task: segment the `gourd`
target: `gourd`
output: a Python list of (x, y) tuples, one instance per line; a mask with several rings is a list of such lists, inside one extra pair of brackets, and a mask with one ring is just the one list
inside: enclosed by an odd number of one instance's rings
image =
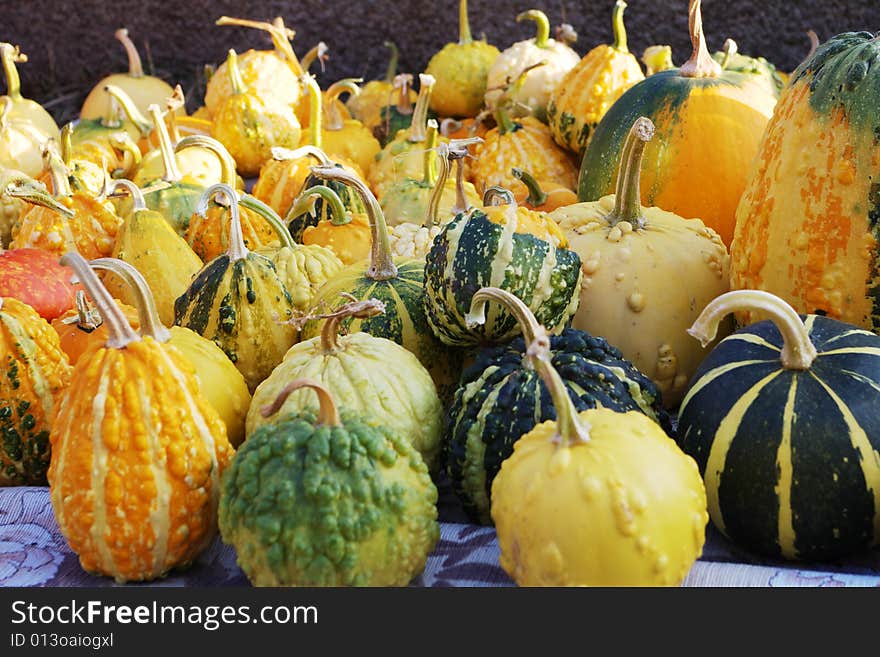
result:
[(291, 381), (265, 413), (272, 416), (290, 392), (305, 386), (316, 391), (321, 405), (318, 413), (285, 414), (254, 432), (238, 451), (224, 480), (218, 519), (223, 540), (235, 549), (239, 566), (255, 586), (406, 586), (423, 568), (439, 537), (436, 502), (438, 493), (421, 458), (403, 437), (371, 421), (370, 417), (338, 411), (330, 393), (317, 382), (299, 379)]
[(488, 72), (500, 52), (494, 45), (489, 44), (484, 40), (476, 40), (472, 38), (468, 16), (467, 0), (459, 0), (459, 41), (447, 44), (429, 60), (425, 73), (434, 77), (436, 81), (436, 88), (429, 106), (442, 117), (475, 117), (483, 105), (487, 82)]
[(558, 208), (577, 203), (577, 195), (573, 190), (556, 182), (544, 182), (537, 180), (530, 172), (514, 166), (511, 170), (512, 176), (523, 183), (525, 187), (525, 193), (515, 194), (515, 199), (517, 203), (530, 209), (545, 212), (551, 212)]
[[(397, 92), (397, 101), (393, 104), (386, 104), (381, 107), (377, 124), (372, 129), (374, 135), (379, 141), (383, 148), (395, 137), (400, 130), (405, 130), (411, 126), (414, 116), (414, 104), (418, 102), (418, 94), (412, 90), (413, 75), (409, 74), (402, 74), (395, 76), (392, 85), (392, 89)], [(430, 119), (432, 113), (436, 118), (436, 113), (428, 111), (427, 115)]]
[(739, 52), (736, 42), (728, 37), (725, 41), (721, 51), (715, 52), (712, 56), (720, 65), (723, 70), (754, 74), (759, 77), (751, 78), (757, 83), (763, 83), (766, 92), (778, 100), (785, 83), (783, 78), (772, 63), (763, 57), (752, 57)]
[[(142, 117), (139, 113), (134, 115), (136, 123), (131, 120), (118, 99), (105, 88), (104, 92), (108, 97), (108, 110), (101, 118), (80, 120), (71, 125), (70, 139), (73, 158), (84, 159), (102, 167), (112, 178), (119, 178), (131, 175), (142, 159), (142, 154), (137, 142), (149, 136), (151, 125), (147, 122), (141, 122)], [(108, 88), (121, 97), (123, 92), (108, 84)]]
[[(203, 267), (203, 261), (173, 229), (161, 214), (147, 208), (140, 190), (129, 180), (116, 180), (109, 187), (111, 194), (124, 189), (132, 196), (132, 209), (124, 219), (117, 234), (111, 256), (134, 266), (144, 278), (154, 298), (159, 318), (166, 325), (173, 324), (175, 300), (186, 291), (192, 279)], [(111, 295), (131, 306), (136, 306), (135, 291), (116, 277), (103, 278), (104, 285)]]
[(490, 524), (490, 496), (492, 483), (504, 460), (512, 454), (516, 440), (542, 422), (557, 419), (547, 388), (542, 382), (532, 353), (525, 348), (540, 337), (549, 339), (548, 359), (557, 370), (577, 411), (599, 407), (621, 412), (638, 411), (657, 421), (667, 433), (672, 432), (669, 417), (663, 409), (657, 387), (602, 338), (572, 329), (565, 329), (560, 335), (549, 337), (526, 306), (514, 296), (500, 289), (488, 287), (474, 294), (468, 320), (476, 324), (484, 322), (487, 302), (492, 301), (505, 307), (517, 320), (522, 336), (506, 344), (479, 350), (473, 363), (463, 371), (448, 416), (443, 437), (446, 475), (463, 508), (474, 522)]
[(762, 136), (776, 104), (776, 97), (770, 93), (763, 74), (725, 70), (710, 56), (705, 44), (699, 0), (690, 0), (689, 21), (693, 51), (691, 58), (679, 68), (656, 73), (628, 90), (607, 112), (595, 130), (581, 162), (578, 190), (579, 201), (594, 201), (614, 191), (615, 170), (630, 126), (640, 115), (650, 118), (656, 126), (656, 138), (645, 152), (642, 174), (642, 203), (647, 206), (657, 206), (686, 218), (698, 217), (719, 234), (728, 247), (733, 236), (736, 206), (744, 190), (750, 166), (757, 153)]
[[(273, 402), (289, 381), (297, 379), (314, 380), (326, 387), (334, 397), (339, 408), (371, 418), (371, 422), (387, 428), (404, 438), (418, 451), (430, 471), (437, 469), (444, 410), (430, 375), (412, 353), (393, 341), (362, 332), (340, 335), (340, 323), (347, 318), (367, 319), (385, 313), (385, 305), (374, 299), (345, 303), (332, 312), (322, 316), (323, 322), (320, 335), (294, 345), (285, 355), (282, 361), (256, 389), (247, 416), (247, 435), (251, 437), (256, 429), (270, 422), (259, 412), (264, 406)], [(312, 395), (303, 390), (290, 395), (279, 410), (292, 414), (309, 410), (316, 411)]]
[(22, 181), (33, 180), (18, 170), (0, 167), (0, 249), (7, 245), (11, 239), (14, 226), (26, 205), (22, 200), (7, 194), (6, 190), (9, 184), (17, 180)]
[(73, 272), (67, 267), (61, 266), (58, 262), (58, 257), (43, 249), (35, 248), (18, 248), (0, 251), (0, 297), (14, 298), (27, 304), (46, 320), (50, 321), (74, 307), (76, 293), (80, 286), (72, 284)]
[[(129, 70), (125, 73), (115, 73), (102, 78), (87, 95), (80, 110), (79, 116), (81, 120), (92, 120), (104, 118), (110, 110), (110, 101), (104, 91), (105, 87), (109, 84), (121, 89), (131, 98), (135, 106), (141, 113), (146, 112), (149, 105), (163, 103), (173, 92), (172, 86), (157, 76), (145, 74), (137, 48), (130, 38), (126, 28), (119, 28), (113, 35), (122, 44), (128, 57)], [(182, 107), (178, 112), (185, 113)]]
[[(73, 125), (69, 123), (62, 126), (60, 139), (56, 152), (67, 171), (68, 181), (72, 189), (80, 190), (96, 197), (102, 193), (109, 171), (104, 167), (74, 152), (72, 144)], [(51, 180), (51, 167), (44, 167), (44, 170), (37, 180), (47, 186), (52, 184)], [(45, 147), (49, 150), (56, 149), (55, 140), (48, 140)]]
[(47, 136), (27, 120), (13, 116), (13, 101), (7, 96), (0, 96), (0, 168), (18, 170), (32, 178), (39, 176), (43, 169), (42, 150)]
[[(90, 349), (102, 346), (109, 337), (109, 328), (96, 308), (88, 299), (85, 293), (81, 288), (76, 291), (74, 307), (51, 321), (51, 325), (58, 335), (60, 347), (68, 357), (71, 366), (75, 366), (84, 353)], [(137, 309), (116, 300), (116, 304), (132, 328), (137, 331), (140, 325)]]
[[(516, 22), (533, 21), (538, 29), (535, 38), (516, 42), (500, 53), (488, 71), (485, 104), (489, 109), (493, 109), (502, 96), (503, 89), (524, 70), (529, 69), (528, 77), (512, 95), (511, 100), (524, 110), (544, 123), (547, 119), (547, 107), (552, 93), (566, 74), (580, 62), (580, 57), (567, 43), (550, 38), (550, 24), (547, 15), (542, 11), (534, 9), (516, 15)], [(539, 68), (531, 68), (540, 62), (544, 63)]]
[(627, 3), (622, 0), (617, 0), (614, 5), (612, 16), (614, 40), (612, 44), (600, 44), (592, 49), (564, 76), (551, 94), (547, 109), (547, 121), (556, 143), (581, 157), (591, 140), (594, 132), (605, 114), (627, 90), (644, 79), (644, 75), (637, 59), (629, 50), (623, 16)]
[[(285, 219), (288, 223), (290, 234), (300, 234), (300, 240), (303, 245), (320, 246), (330, 249), (345, 266), (360, 263), (369, 257), (372, 241), (372, 233), (369, 214), (365, 211), (349, 211), (334, 190), (324, 185), (309, 185), (293, 203)], [(307, 225), (299, 232), (296, 227), (303, 217), (310, 217), (317, 220), (313, 225)], [(322, 210), (317, 210), (317, 203), (320, 199)]]
[[(344, 101), (339, 97), (344, 93), (348, 93), (350, 98), (359, 95), (362, 78), (346, 78), (335, 82), (321, 92), (321, 107), (325, 119), (332, 116), (336, 120), (348, 120), (353, 118)], [(301, 103), (296, 106), (296, 113), (301, 125), (305, 127), (310, 125), (312, 118), (312, 103)], [(314, 47), (303, 59), (303, 64), (311, 53), (316, 51), (319, 47), (323, 46), (322, 53), (326, 56), (326, 44), (321, 43)], [(316, 76), (309, 73), (309, 66), (303, 65), (304, 70), (303, 79), (307, 76), (316, 80)], [(305, 85), (305, 80), (301, 80), (301, 84)], [(322, 125), (326, 122), (322, 120)]]
[(222, 194), (230, 208), (231, 225), (229, 249), (206, 264), (193, 279), (189, 287), (175, 302), (175, 324), (190, 329), (220, 346), (244, 377), (251, 393), (269, 374), (296, 340), (297, 330), (289, 321), (293, 315), (292, 299), (270, 259), (246, 248), (243, 242), (237, 196), (232, 188), (221, 183), (209, 187), (199, 201), (198, 212), (205, 212), (209, 201), (216, 195)]
[(683, 453), (655, 422), (637, 410), (623, 413), (604, 408), (589, 409), (578, 413), (558, 373), (551, 363), (545, 337), (528, 346), (540, 376), (550, 392), (558, 420), (542, 422), (515, 443), (513, 454), (504, 461), (491, 487), (491, 510), (500, 548), (500, 565), (521, 586), (680, 586), (703, 549), (708, 518), (706, 493), (694, 460)]
[[(371, 251), (369, 260), (347, 266), (319, 289), (313, 302), (317, 310), (335, 308), (341, 296), (359, 301), (374, 298), (386, 305), (384, 315), (368, 318), (349, 318), (342, 322), (342, 327), (352, 333), (360, 331), (392, 340), (412, 352), (431, 374), (442, 400), (448, 399), (452, 386), (458, 377), (462, 361), (461, 354), (446, 348), (434, 337), (428, 325), (422, 302), (424, 291), (424, 261), (420, 259), (394, 258), (391, 252), (386, 223), (378, 202), (364, 183), (351, 174), (334, 167), (315, 167), (318, 175), (350, 185), (367, 207), (371, 232)], [(313, 319), (303, 324), (301, 340), (307, 340), (320, 334), (321, 326), (319, 321)]]
[[(616, 193), (591, 203), (578, 203), (555, 210), (550, 214), (567, 236), (572, 249), (581, 256), (584, 282), (580, 292), (580, 305), (572, 320), (572, 327), (602, 336), (621, 351), (623, 355), (657, 384), (667, 408), (674, 408), (681, 400), (688, 381), (707, 352), (684, 333), (707, 302), (728, 290), (729, 255), (719, 236), (699, 219), (685, 219), (664, 209), (639, 204), (642, 158), (655, 132), (651, 119), (642, 117), (631, 124), (627, 141), (622, 150)], [(733, 328), (725, 323), (722, 336)]]
[(372, 130), (356, 119), (343, 117), (340, 108), (345, 106), (338, 102), (339, 95), (346, 92), (355, 96), (360, 90), (355, 80), (350, 78), (335, 82), (327, 89), (323, 103), (324, 120), (321, 132), (322, 148), (332, 157), (338, 157), (356, 164), (362, 173), (369, 170), (381, 148), (379, 141), (373, 136)]
[(213, 342), (184, 327), (176, 326), (167, 327), (158, 314), (156, 304), (148, 283), (138, 270), (123, 261), (112, 258), (100, 258), (89, 263), (93, 269), (106, 271), (112, 275), (107, 278), (118, 280), (127, 288), (137, 310), (137, 324), (133, 325), (143, 337), (148, 335), (157, 341), (175, 349), (194, 367), (200, 392), (219, 415), (225, 427), (227, 439), (232, 447), (238, 447), (245, 437), (245, 418), (252, 398), (243, 376), (220, 348)]
[[(483, 208), (473, 208), (457, 216), (434, 240), (425, 261), (425, 286), (424, 305), (428, 323), (436, 337), (446, 345), (461, 347), (505, 342), (517, 337), (519, 330), (515, 317), (503, 307), (490, 314), (486, 323), (478, 327), (468, 327), (465, 316), (470, 310), (473, 295), (484, 286), (501, 288), (523, 301), (536, 317), (537, 321), (555, 333), (565, 326), (577, 309), (582, 279), (581, 260), (576, 252), (567, 248), (566, 238), (548, 215), (516, 206), (511, 192), (494, 190), (487, 193)], [(495, 197), (505, 204), (492, 205)]]
[(59, 127), (50, 113), (37, 102), (22, 96), (20, 78), (15, 64), (29, 61), (27, 57), (18, 47), (8, 43), (0, 43), (0, 61), (3, 67), (6, 80), (6, 93), (4, 97), (9, 99), (12, 104), (6, 119), (17, 124), (28, 122), (47, 139), (59, 139)]
[[(375, 133), (376, 129), (382, 124), (382, 111), (389, 106), (395, 90), (399, 52), (397, 45), (391, 41), (384, 41), (383, 45), (390, 49), (391, 53), (384, 78), (369, 81), (361, 87), (359, 94), (349, 96), (345, 104), (352, 117), (360, 121)], [(407, 84), (402, 93), (404, 102), (415, 103), (417, 95)]]
[(245, 84), (238, 67), (237, 53), (230, 48), (227, 60), (228, 74), (233, 93), (214, 111), (211, 134), (227, 148), (235, 160), (238, 172), (244, 177), (257, 176), (262, 165), (271, 157), (271, 147), (276, 146), (294, 148), (299, 145), (301, 134), (300, 124), (292, 108), (288, 105), (267, 102), (251, 92)]
[(7, 296), (0, 296), (0, 351), (3, 355), (3, 375), (0, 379), (0, 432), (3, 438), (0, 442), (0, 486), (45, 485), (50, 456), (49, 432), (56, 406), (56, 398), (70, 383), (72, 371), (67, 355), (61, 350), (58, 336), (45, 319), (26, 303)]
[(689, 333), (706, 345), (714, 336), (719, 320), (732, 312), (746, 310), (770, 318), (749, 325), (722, 339), (697, 369), (680, 410), (678, 441), (682, 449), (696, 460), (705, 483), (710, 517), (715, 527), (739, 546), (772, 557), (810, 561), (829, 560), (860, 553), (880, 543), (880, 429), (877, 412), (880, 371), (880, 337), (854, 325), (819, 315), (799, 316), (789, 304), (768, 292), (740, 289), (718, 297), (705, 307)]
[[(762, 289), (781, 297), (801, 313), (823, 314), (877, 332), (880, 328), (880, 303), (878, 299), (877, 220), (880, 215), (880, 198), (877, 191), (877, 166), (880, 156), (876, 135), (880, 133), (880, 121), (872, 108), (880, 90), (880, 43), (867, 32), (848, 32), (829, 39), (795, 70), (779, 102), (760, 145), (736, 212), (736, 229), (731, 247), (731, 288), (736, 289)], [(737, 314), (741, 322), (749, 323), (757, 319), (750, 312)]]
[(86, 262), (76, 252), (63, 255), (62, 263), (72, 266), (110, 329), (106, 346), (87, 352), (74, 370), (70, 384), (60, 398), (50, 433), (52, 456), (48, 474), (50, 500), (60, 532), (87, 572), (113, 577), (117, 582), (152, 580), (191, 563), (216, 536), (216, 518), (221, 477), (233, 453), (220, 418), (200, 392), (193, 368), (181, 355), (148, 336), (141, 338), (131, 329)]

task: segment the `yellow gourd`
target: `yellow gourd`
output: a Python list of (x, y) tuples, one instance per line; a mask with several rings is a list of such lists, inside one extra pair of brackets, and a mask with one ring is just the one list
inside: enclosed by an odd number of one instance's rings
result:
[(6, 79), (6, 97), (10, 100), (12, 105), (8, 119), (16, 122), (25, 121), (29, 123), (47, 138), (52, 138), (57, 140), (59, 136), (59, 128), (49, 112), (38, 103), (22, 96), (21, 91), (20, 78), (15, 64), (27, 62), (27, 57), (18, 47), (8, 43), (0, 43), (0, 61), (4, 70)]
[(337, 99), (340, 94), (346, 92), (356, 96), (360, 89), (353, 79), (344, 79), (333, 84), (326, 91), (323, 106), (323, 126), (321, 132), (322, 148), (333, 158), (337, 157), (356, 163), (362, 173), (369, 170), (381, 148), (379, 141), (373, 136), (372, 130), (356, 119), (346, 118), (340, 110), (345, 108)]
[(304, 228), (301, 239), (303, 245), (318, 245), (331, 249), (345, 266), (366, 260), (370, 254), (372, 241), (369, 215), (366, 211), (354, 210), (347, 210), (339, 197), (330, 187), (323, 185), (314, 185), (304, 190), (301, 196), (292, 205), (288, 217), (301, 213), (302, 202), (314, 204), (307, 197), (319, 196), (329, 208), (326, 218)]

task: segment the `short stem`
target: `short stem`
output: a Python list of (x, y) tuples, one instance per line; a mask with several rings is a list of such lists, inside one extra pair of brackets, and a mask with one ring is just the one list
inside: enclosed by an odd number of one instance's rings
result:
[(471, 43), (473, 40), (470, 27), (468, 13), (467, 0), (459, 0), (459, 44), (464, 44)]
[[(77, 314), (75, 320), (77, 327), (85, 332), (90, 333), (100, 327), (104, 320), (94, 307), (90, 304), (84, 291), (78, 289), (75, 295), (75, 309)], [(74, 323), (69, 320), (61, 320), (64, 324)]]
[(516, 131), (516, 122), (511, 117), (508, 111), (499, 103), (494, 113), (496, 122), (497, 122), (499, 130), (502, 135)]
[(142, 136), (146, 137), (151, 131), (153, 127), (148, 119), (144, 117), (131, 98), (127, 93), (117, 86), (108, 84), (104, 88), (117, 102), (122, 109), (128, 119), (136, 128)]
[(67, 253), (60, 258), (60, 264), (70, 267), (92, 300), (101, 316), (107, 324), (109, 336), (105, 346), (112, 348), (122, 348), (141, 339), (134, 331), (106, 288), (102, 285), (97, 276), (83, 256), (74, 251)]
[(380, 205), (376, 198), (365, 184), (355, 175), (341, 168), (332, 166), (328, 167), (312, 167), (312, 171), (319, 177), (326, 179), (339, 181), (354, 188), (361, 198), (365, 205), (370, 219), (371, 237), (371, 263), (365, 275), (372, 280), (380, 281), (392, 279), (397, 276), (398, 271), (393, 259), (386, 222)]
[(134, 42), (130, 39), (127, 28), (120, 28), (114, 33), (115, 38), (122, 44), (126, 51), (128, 57), (129, 69), (129, 76), (137, 78), (143, 77), (144, 73), (141, 59)]
[(738, 48), (736, 43), (733, 39), (727, 38), (724, 43), (722, 50), (724, 54), (723, 60), (720, 65), (723, 70), (725, 70), (729, 64), (732, 57), (736, 55)]
[(397, 90), (398, 97), (397, 98), (396, 109), (399, 114), (404, 115), (409, 115), (413, 113), (413, 104), (410, 95), (410, 90), (414, 76), (408, 74), (400, 74), (395, 77), (393, 83), (393, 88)]
[(516, 205), (516, 201), (512, 192), (500, 186), (490, 186), (484, 193), (482, 200), (484, 207), (507, 205)]
[(299, 77), (304, 73), (303, 69), (290, 43), (295, 33), (284, 26), (283, 22), (279, 17), (272, 23), (234, 18), (226, 16), (222, 16), (214, 23), (219, 26), (239, 26), (257, 29), (268, 32), (272, 40), (275, 49), (288, 64), (295, 76)]
[(556, 421), (557, 431), (553, 441), (567, 447), (572, 447), (590, 442), (590, 425), (580, 418), (563, 380), (551, 363), (550, 340), (548, 336), (544, 335), (539, 337), (527, 347), (527, 356), (549, 391), (555, 408), (557, 417)]
[(612, 18), (612, 23), (614, 40), (612, 47), (619, 52), (624, 53), (629, 53), (628, 47), (627, 36), (624, 21), (624, 14), (627, 4), (624, 0), (617, 0), (613, 9)]
[(142, 211), (148, 209), (141, 191), (132, 181), (125, 179), (117, 179), (108, 182), (106, 186), (106, 195), (115, 194), (119, 188), (126, 190), (132, 196), (132, 206), (134, 212)]
[(247, 90), (247, 88), (242, 77), (238, 62), (237, 52), (233, 49), (229, 49), (226, 63), (227, 69), (227, 75), (234, 95), (244, 94)]
[(191, 135), (180, 140), (176, 143), (173, 150), (175, 154), (188, 148), (197, 147), (202, 148), (209, 151), (215, 155), (220, 165), (220, 181), (234, 188), (236, 185), (236, 169), (235, 160), (223, 144), (213, 138), (203, 135)]
[(56, 212), (68, 218), (73, 218), (75, 214), (74, 210), (62, 204), (45, 190), (41, 187), (37, 187), (33, 182), (22, 180), (15, 180), (6, 186), (4, 193), (9, 196), (22, 199), (29, 203), (47, 208)]
[(439, 169), (438, 178), (432, 189), (430, 197), (424, 227), (440, 226), (439, 207), (449, 174), (450, 167), (449, 160), (449, 150), (447, 145), (442, 143), (437, 146), (437, 154), (432, 156), (435, 162), (439, 162)]
[(72, 159), (72, 154), (73, 150), (72, 145), (72, 136), (74, 128), (74, 124), (69, 122), (62, 127), (60, 131), (60, 150), (61, 158), (65, 165), (69, 166)]
[(307, 72), (316, 60), (321, 62), (322, 71), (323, 71), (324, 63), (328, 58), (329, 48), (325, 42), (321, 41), (313, 47), (305, 54), (301, 60), (301, 65)]
[(546, 48), (548, 43), (550, 32), (550, 23), (546, 14), (539, 10), (531, 10), (520, 13), (516, 18), (517, 23), (526, 20), (530, 20), (536, 23), (537, 31), (534, 41), (534, 45), (540, 48)]
[(703, 30), (701, 11), (701, 0), (690, 0), (689, 7), (689, 27), (693, 51), (689, 60), (680, 67), (680, 74), (685, 77), (696, 78), (717, 77), (722, 73), (722, 68), (711, 56), (707, 47)]
[(309, 139), (310, 145), (320, 149), (322, 145), (322, 127), (323, 121), (322, 108), (323, 100), (321, 90), (314, 76), (307, 73), (301, 77), (301, 82), (306, 89), (309, 96), (310, 119), (309, 132)]
[(117, 258), (98, 258), (89, 262), (90, 266), (94, 269), (109, 271), (120, 277), (133, 294), (134, 304), (138, 312), (140, 328), (139, 332), (142, 337), (150, 337), (160, 342), (168, 342), (171, 337), (170, 331), (161, 322), (153, 295), (146, 280), (140, 272), (130, 264)]
[(419, 77), (420, 86), (408, 138), (409, 142), (414, 143), (423, 142), (425, 138), (430, 97), (436, 80), (432, 75), (421, 73)]
[(547, 200), (547, 194), (541, 188), (539, 183), (530, 173), (518, 168), (513, 168), (511, 172), (513, 176), (520, 180), (526, 187), (528, 191), (528, 195), (525, 199), (527, 203), (533, 207), (538, 207), (544, 204)]
[(238, 196), (233, 187), (222, 183), (218, 183), (209, 187), (204, 191), (195, 208), (195, 213), (204, 218), (208, 208), (208, 204), (217, 196), (223, 197), (217, 201), (225, 206), (229, 207), (231, 222), (229, 233), (230, 237), (227, 254), (232, 262), (246, 258), (249, 252), (244, 242), (240, 216)]
[(151, 104), (148, 109), (149, 112), (152, 117), (159, 144), (160, 153), (162, 157), (165, 174), (162, 178), (167, 181), (176, 182), (182, 180), (182, 175), (177, 164), (175, 153), (175, 149), (171, 142), (160, 108), (155, 104)]
[(386, 74), (384, 79), (387, 83), (392, 84), (397, 72), (399, 56), (399, 50), (397, 46), (394, 42), (387, 40), (382, 44), (386, 47), (390, 49), (391, 53), (386, 71)]
[(335, 427), (342, 426), (342, 422), (337, 407), (331, 394), (322, 384), (310, 379), (298, 379), (288, 383), (282, 390), (271, 404), (264, 406), (261, 410), (262, 417), (268, 418), (278, 412), (284, 404), (291, 393), (301, 388), (308, 387), (315, 391), (319, 399), (319, 410), (317, 420), (318, 425)]
[(377, 299), (366, 299), (345, 304), (332, 313), (320, 316), (325, 319), (320, 336), (322, 351), (326, 353), (335, 352), (338, 348), (339, 326), (341, 321), (350, 317), (364, 319), (378, 315), (385, 312), (385, 304)]
[(15, 101), (19, 101), (23, 98), (21, 94), (20, 85), (20, 78), (15, 64), (16, 60), (21, 61), (26, 61), (26, 57), (20, 54), (19, 49), (11, 44), (7, 43), (0, 43), (0, 56), (5, 74), (7, 85), (7, 90), (6, 95)]
[(470, 310), (465, 317), (466, 324), (470, 329), (486, 323), (486, 306), (489, 301), (493, 301), (501, 305), (516, 318), (527, 345), (531, 344), (540, 337), (548, 335), (545, 328), (539, 323), (530, 309), (519, 298), (507, 291), (494, 287), (484, 287), (477, 291), (472, 298)]
[(239, 199), (239, 206), (257, 214), (267, 222), (272, 228), (278, 237), (282, 247), (295, 248), (296, 245), (291, 236), (289, 231), (285, 226), (278, 214), (269, 206), (255, 197), (249, 194), (242, 194)]
[(330, 85), (326, 92), (324, 100), (325, 120), (325, 129), (332, 131), (338, 131), (343, 129), (344, 125), (344, 120), (339, 110), (337, 103), (339, 96), (343, 93), (349, 93), (353, 96), (357, 96), (360, 92), (359, 82), (362, 82), (362, 78), (347, 78), (338, 81)]
[[(309, 206), (308, 198), (316, 196), (320, 198), (328, 205), (330, 218), (331, 223), (337, 226), (345, 225), (351, 222), (351, 218), (342, 201), (336, 192), (328, 186), (322, 185), (314, 185), (302, 191), (300, 195), (293, 203), (287, 213), (286, 218), (288, 222), (303, 213), (301, 209)], [(338, 167), (331, 167), (337, 170)]]
[(654, 137), (654, 123), (648, 117), (640, 117), (635, 121), (628, 134), (622, 150), (615, 193), (615, 204), (612, 213), (607, 219), (610, 225), (614, 226), (621, 221), (626, 221), (638, 229), (644, 227), (640, 194), (640, 174), (643, 155), (647, 143)]
[(754, 311), (767, 315), (783, 336), (783, 347), (781, 353), (781, 361), (784, 369), (808, 370), (817, 356), (817, 350), (810, 339), (809, 333), (796, 311), (786, 301), (770, 293), (757, 290), (737, 290), (720, 295), (708, 304), (688, 331), (691, 336), (699, 340), (705, 348), (716, 336), (719, 324), (724, 317), (733, 312), (746, 311)]
[(438, 125), (435, 119), (431, 119), (428, 123), (428, 127), (425, 142), (425, 148), (423, 162), (423, 183), (430, 187), (436, 186), (438, 173), (437, 172), (437, 155), (436, 150), (438, 142)]

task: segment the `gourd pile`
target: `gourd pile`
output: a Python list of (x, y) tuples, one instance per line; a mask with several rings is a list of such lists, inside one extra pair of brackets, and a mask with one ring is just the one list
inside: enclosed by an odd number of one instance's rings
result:
[(675, 67), (668, 47), (651, 46), (640, 60), (628, 50), (622, 0), (612, 6), (613, 41), (578, 55), (570, 27), (551, 37), (548, 16), (535, 9), (514, 18), (536, 23), (537, 36), (502, 49), (472, 37), (465, 0), (460, 0), (458, 38), (437, 51), (423, 72), (397, 73), (395, 45), (385, 79), (319, 81), (324, 42), (299, 57), (286, 24), (221, 17), (216, 25), (250, 27), (274, 48), (231, 51), (209, 79), (202, 107), (187, 115), (181, 88), (146, 74), (126, 29), (115, 34), (130, 56), (130, 70), (101, 79), (87, 96), (79, 120), (61, 127), (20, 89), (17, 65), (27, 60), (14, 44), (0, 43), (7, 95), (0, 97), (0, 280), (0, 485), (48, 485), (58, 526), (85, 570), (124, 582), (152, 580), (192, 563), (217, 535), (235, 548), (243, 571), (255, 585), (404, 586), (420, 573), (439, 538), (438, 486), (446, 481), (473, 522), (496, 525), (502, 567), (521, 585), (680, 585), (702, 551), (708, 520), (730, 540), (760, 555), (805, 560), (841, 558), (880, 544), (880, 193), (875, 179), (880, 161), (880, 40), (865, 32), (847, 32), (820, 43), (790, 75), (763, 59), (740, 54), (730, 38), (720, 53), (707, 50), (699, 0), (689, 2), (690, 59)]

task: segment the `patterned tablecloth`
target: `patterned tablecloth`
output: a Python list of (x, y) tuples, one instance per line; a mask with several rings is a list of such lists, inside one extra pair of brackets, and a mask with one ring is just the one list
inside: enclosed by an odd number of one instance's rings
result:
[[(116, 586), (112, 579), (86, 574), (58, 531), (46, 487), (0, 488), (0, 586)], [(738, 550), (709, 526), (704, 551), (682, 584), (687, 587), (788, 587), (861, 586), (880, 587), (880, 550), (876, 549), (839, 563), (801, 564), (768, 561)], [(468, 524), (451, 493), (441, 484), (438, 507), (441, 521), (441, 538), (427, 562), (424, 572), (413, 581), (414, 586), (438, 587), (513, 586), (513, 582), (499, 566), (499, 550), (494, 528)], [(237, 565), (234, 550), (217, 539), (188, 570), (149, 584), (153, 586), (248, 586), (249, 582)]]

